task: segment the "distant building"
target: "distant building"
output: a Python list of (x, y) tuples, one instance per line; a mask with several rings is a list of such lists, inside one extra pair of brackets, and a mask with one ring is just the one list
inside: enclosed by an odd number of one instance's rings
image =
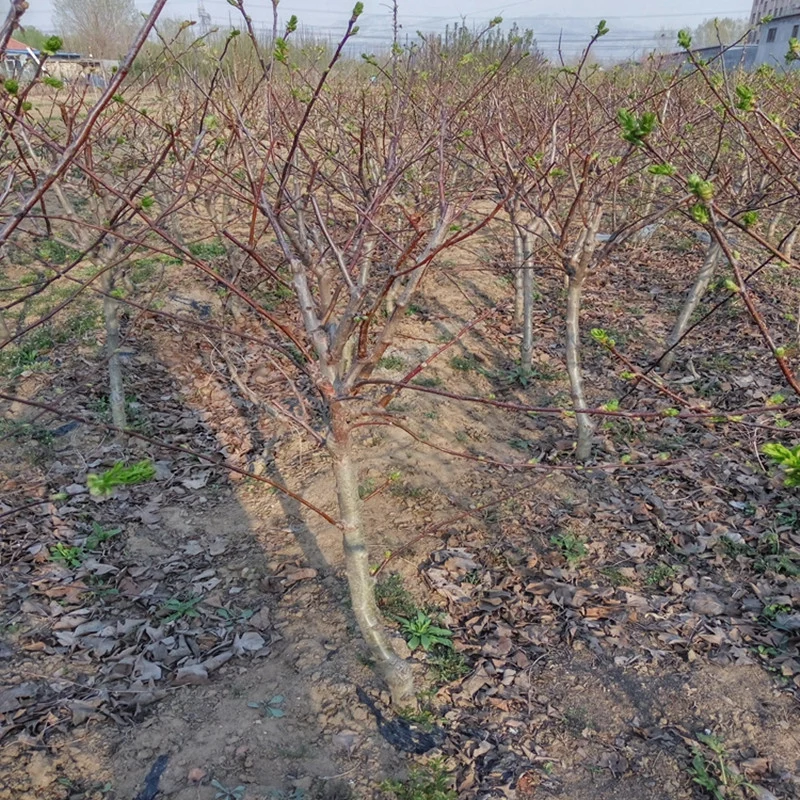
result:
[(800, 0), (753, 0), (750, 18), (750, 25), (754, 26), (759, 24), (760, 20), (767, 16), (775, 18), (782, 17), (800, 11)]
[[(743, 69), (748, 70), (753, 68), (757, 61), (757, 46), (753, 44), (745, 44), (723, 47), (718, 45), (700, 48), (693, 48), (691, 52), (696, 59), (717, 68), (723, 67), (727, 70)], [(684, 51), (658, 56), (662, 67), (667, 69), (690, 64), (689, 59)]]
[(787, 61), (786, 56), (790, 48), (790, 39), (800, 39), (800, 7), (796, 12), (777, 17), (760, 26), (757, 41), (756, 65), (766, 64), (778, 68), (795, 68), (800, 65), (800, 61)]
[[(87, 58), (78, 53), (58, 52), (48, 58), (44, 68), (44, 73), (67, 81), (83, 79), (96, 86), (102, 87), (106, 84), (108, 72), (119, 63), (114, 61), (102, 61), (91, 57)], [(5, 76), (18, 79), (31, 79), (40, 63), (40, 52), (11, 37), (5, 50), (0, 57), (0, 70)]]
[(35, 60), (36, 51), (32, 50), (29, 46), (13, 38), (10, 38), (5, 51), (2, 55), (2, 69), (5, 75), (18, 79), (22, 76), (26, 66), (29, 62)]
[[(769, 21), (755, 27), (753, 41), (746, 44), (723, 48), (718, 46), (694, 49), (692, 53), (698, 59), (708, 62), (713, 66), (722, 65), (728, 70), (739, 68), (749, 70), (765, 65), (778, 69), (800, 69), (800, 45), (792, 58), (787, 58), (792, 40), (800, 40), (800, 2), (798, 6), (795, 11), (775, 17)], [(687, 64), (689, 60), (685, 52), (679, 52), (660, 56), (662, 67), (673, 68)], [(756, 0), (759, 7), (768, 0)]]

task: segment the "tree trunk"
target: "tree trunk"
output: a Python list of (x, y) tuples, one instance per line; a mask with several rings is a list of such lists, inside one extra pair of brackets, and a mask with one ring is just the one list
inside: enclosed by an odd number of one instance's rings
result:
[(518, 326), (522, 325), (524, 320), (524, 243), (523, 236), (518, 226), (512, 220), (514, 255), (514, 283), (515, 291), (514, 314), (514, 324)]
[(786, 260), (791, 262), (794, 245), (798, 234), (799, 226), (795, 226), (785, 240), (781, 250)]
[[(566, 333), (566, 352), (567, 368), (573, 408), (578, 409), (586, 408), (580, 360), (580, 311), (583, 287), (587, 272), (586, 268), (579, 268), (568, 274)], [(576, 413), (577, 435), (576, 458), (580, 461), (587, 461), (591, 454), (591, 448), (594, 426), (590, 416), (584, 413)]]
[(386, 634), (375, 599), (373, 578), (370, 573), (369, 560), (356, 472), (352, 458), (352, 443), (344, 410), (337, 409), (335, 400), (331, 407), (332, 430), (328, 448), (332, 457), (343, 536), (346, 570), (353, 612), (362, 635), (375, 661), (376, 669), (386, 683), (390, 691), (393, 705), (397, 707), (416, 707), (411, 666), (394, 652)]
[(112, 270), (106, 269), (103, 280), (103, 290), (105, 294), (103, 301), (103, 307), (106, 342), (106, 354), (108, 367), (109, 385), (109, 404), (111, 412), (113, 425), (118, 428), (123, 429), (127, 427), (127, 422), (124, 387), (121, 362), (119, 354), (120, 338), (119, 305), (112, 295), (114, 287), (114, 281)]
[(522, 266), (522, 282), (523, 307), (522, 314), (522, 331), (521, 368), (530, 372), (532, 368), (533, 344), (533, 299), (534, 287), (532, 257), (529, 234), (525, 232), (520, 235), (523, 253)]
[(686, 299), (673, 328), (665, 344), (667, 351), (660, 361), (659, 366), (662, 371), (667, 371), (672, 368), (676, 357), (676, 346), (685, 333), (689, 326), (690, 319), (700, 303), (712, 279), (722, 251), (717, 241), (712, 241), (708, 248), (704, 262)]
[(783, 219), (784, 213), (781, 208), (772, 218), (768, 227), (767, 234), (767, 239), (770, 243), (774, 242), (776, 236), (778, 231), (778, 228)]

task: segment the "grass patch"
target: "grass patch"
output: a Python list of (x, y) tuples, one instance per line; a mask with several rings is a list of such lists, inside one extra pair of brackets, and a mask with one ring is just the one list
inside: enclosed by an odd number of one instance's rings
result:
[(6, 347), (0, 354), (0, 375), (15, 378), (27, 371), (41, 371), (49, 369), (50, 365), (49, 353), (58, 345), (80, 338), (89, 332), (95, 330), (100, 324), (99, 312), (93, 303), (81, 313), (69, 318), (63, 325), (47, 324), (38, 326), (22, 337), (17, 344)]
[(649, 569), (646, 574), (645, 581), (648, 586), (653, 587), (661, 586), (671, 582), (676, 577), (676, 571), (674, 567), (670, 565), (661, 563)]
[(400, 371), (404, 369), (406, 365), (404, 360), (397, 356), (388, 356), (381, 358), (378, 362), (378, 367), (384, 369), (392, 371)]
[(441, 759), (432, 759), (425, 765), (411, 767), (406, 780), (386, 780), (380, 786), (382, 791), (399, 800), (457, 800), (457, 794), (452, 788), (452, 778)]
[(188, 250), (195, 258), (202, 259), (211, 259), (223, 256), (227, 253), (224, 244), (217, 238), (211, 240), (193, 243), (188, 245)]
[(469, 355), (465, 356), (455, 355), (450, 360), (450, 366), (455, 370), (465, 372), (478, 370), (480, 366), (475, 356)]
[(423, 377), (414, 378), (411, 382), (412, 384), (428, 388), (436, 388), (441, 386), (443, 382), (440, 378), (431, 376), (421, 376)]
[(462, 654), (453, 649), (440, 647), (435, 649), (429, 658), (429, 662), (434, 674), (435, 679), (438, 684), (446, 684), (451, 683), (460, 679), (469, 673), (470, 669)]
[(416, 601), (404, 586), (402, 576), (397, 573), (392, 574), (378, 581), (375, 588), (376, 600), (379, 608), (386, 617), (395, 620), (399, 618), (410, 618), (417, 614), (418, 608)]
[(294, 293), (291, 287), (278, 282), (273, 282), (265, 289), (261, 289), (253, 294), (254, 298), (264, 309), (270, 311), (275, 311), (285, 302), (294, 297)]

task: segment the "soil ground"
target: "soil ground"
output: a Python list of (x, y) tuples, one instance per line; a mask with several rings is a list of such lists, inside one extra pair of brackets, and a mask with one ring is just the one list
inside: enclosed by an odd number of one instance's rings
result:
[[(451, 402), (435, 391), (546, 406), (566, 405), (559, 275), (543, 272), (535, 376), (523, 386), (512, 380), (517, 341), (508, 306), (509, 286), (479, 250), (438, 266), (379, 377), (397, 379), (490, 305), (499, 311), (434, 362), (420, 390), (403, 392), (390, 407), (417, 438), (396, 427), (375, 427), (359, 441), (359, 465), (379, 582), (405, 591), (453, 632), (465, 674), (437, 672), (422, 650), (412, 653), (426, 709), (448, 736), (427, 758), (442, 757), (460, 797), (601, 800), (800, 796), (800, 736), (797, 725), (800, 682), (800, 516), (796, 499), (762, 463), (758, 447), (775, 433), (737, 424), (610, 418), (597, 427), (597, 470), (574, 470), (569, 417), (513, 414), (492, 405)], [(120, 443), (90, 427), (12, 407), (3, 443), (0, 740), (0, 799), (149, 799), (147, 775), (168, 756), (158, 783), (160, 797), (189, 800), (228, 798), (382, 797), (381, 781), (404, 776), (414, 761), (383, 738), (370, 711), (355, 698), (358, 685), (386, 707), (348, 609), (339, 537), (334, 528), (259, 482), (221, 473), (193, 457), (132, 438)], [(325, 455), (299, 430), (259, 413), (232, 385), (217, 348), (192, 327), (146, 319), (128, 329), (128, 383), (134, 420), (148, 439), (217, 454), (285, 484), (331, 513), (336, 500)], [(625, 355), (643, 365), (665, 335), (684, 287), (702, 254), (652, 246), (623, 252), (590, 284), (582, 325), (610, 330)], [(719, 312), (667, 379), (671, 390), (724, 411), (764, 405), (783, 385), (740, 306)], [(69, 412), (104, 419), (102, 375), (95, 371), (96, 334), (47, 356), (51, 367), (18, 376), (18, 393), (56, 400)], [(155, 459), (157, 479), (99, 502), (85, 491), (86, 474), (122, 457)], [(619, 366), (602, 348), (587, 345), (585, 366), (593, 405), (625, 394)], [(233, 352), (245, 387), (279, 398), (280, 376), (262, 376), (257, 346), (241, 344)], [(214, 300), (211, 292), (176, 282), (174, 296), (197, 303)], [(650, 411), (665, 404), (644, 388), (622, 404)], [(758, 292), (796, 291), (765, 276)], [(110, 535), (88, 548), (95, 526)]]

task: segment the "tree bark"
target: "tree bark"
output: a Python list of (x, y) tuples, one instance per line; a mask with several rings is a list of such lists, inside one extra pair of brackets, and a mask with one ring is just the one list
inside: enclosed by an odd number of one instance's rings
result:
[(108, 268), (104, 274), (103, 285), (104, 296), (103, 301), (104, 324), (106, 337), (106, 352), (109, 381), (109, 404), (111, 412), (113, 425), (118, 428), (123, 429), (127, 427), (127, 421), (124, 386), (121, 362), (119, 354), (120, 339), (119, 306), (117, 300), (113, 297), (114, 281), (112, 271)]
[(522, 321), (522, 331), (521, 368), (528, 371), (532, 370), (533, 342), (533, 299), (534, 287), (532, 257), (529, 234), (525, 232), (520, 235), (523, 250), (522, 267), (521, 271), (522, 277), (521, 285), (523, 298)]
[(523, 238), (518, 226), (512, 220), (513, 236), (514, 262), (514, 283), (515, 291), (514, 314), (514, 324), (518, 326), (522, 325), (524, 320), (524, 249)]
[(708, 248), (704, 262), (685, 300), (672, 331), (665, 343), (666, 352), (659, 363), (661, 371), (669, 371), (674, 364), (676, 357), (676, 347), (688, 328), (692, 316), (699, 305), (712, 279), (721, 254), (721, 249), (716, 241), (712, 241)]
[(376, 669), (389, 688), (393, 705), (399, 708), (416, 706), (411, 666), (397, 655), (390, 644), (375, 600), (374, 581), (370, 573), (368, 551), (362, 512), (362, 502), (359, 496), (357, 476), (352, 457), (352, 444), (348, 423), (342, 411), (334, 400), (331, 409), (332, 433), (327, 446), (332, 458), (343, 537), (346, 571), (353, 611), (357, 624), (375, 662)]
[[(568, 274), (566, 333), (566, 361), (573, 409), (587, 408), (585, 398), (580, 360), (580, 312), (583, 287), (588, 270), (580, 267)], [(576, 412), (577, 432), (576, 458), (580, 461), (587, 461), (591, 454), (592, 437), (594, 429), (593, 422), (588, 414)]]

